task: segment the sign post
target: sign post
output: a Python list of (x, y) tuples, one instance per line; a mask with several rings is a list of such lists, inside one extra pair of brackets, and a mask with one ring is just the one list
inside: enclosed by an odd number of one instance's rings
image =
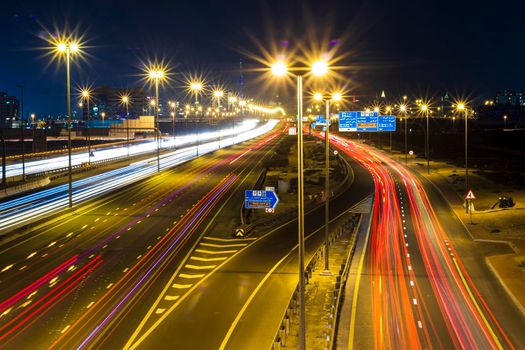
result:
[(471, 204), (472, 206), (472, 200), (476, 199), (476, 198), (472, 190), (469, 190), (465, 198), (466, 200), (467, 212), (469, 215), (469, 221), (471, 225), (472, 223), (472, 209)]
[(248, 209), (275, 209), (275, 208), (279, 201), (277, 194), (272, 190), (245, 190), (245, 208)]

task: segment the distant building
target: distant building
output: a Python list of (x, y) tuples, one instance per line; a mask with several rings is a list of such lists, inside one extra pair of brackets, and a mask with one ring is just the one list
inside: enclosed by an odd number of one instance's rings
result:
[[(129, 114), (129, 118), (136, 118), (144, 114), (148, 107), (148, 101), (147, 96), (144, 90), (140, 88), (122, 89), (104, 86), (95, 88), (91, 94), (89, 106), (90, 110), (89, 115), (92, 120), (101, 119), (103, 115), (107, 119), (116, 117), (125, 118), (126, 116), (126, 107), (122, 102), (121, 98), (125, 94), (129, 97), (128, 110)], [(82, 119), (87, 121), (87, 103), (82, 103)]]
[(17, 97), (13, 96), (8, 96), (7, 93), (0, 91), (0, 127), (6, 127), (10, 128), (18, 122), (19, 114), (19, 101)]
[(498, 92), (495, 97), (494, 100), (495, 104), (500, 105), (517, 106), (521, 106), (525, 105), (525, 92), (516, 92), (508, 90), (503, 90), (502, 92)]

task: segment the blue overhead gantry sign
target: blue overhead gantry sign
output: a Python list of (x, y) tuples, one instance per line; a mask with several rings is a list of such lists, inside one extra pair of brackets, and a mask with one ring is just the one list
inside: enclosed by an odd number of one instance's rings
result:
[(245, 209), (264, 209), (268, 208), (272, 209), (275, 208), (279, 201), (279, 200), (275, 191), (261, 190), (245, 190)]
[(339, 131), (344, 132), (363, 132), (394, 131), (396, 130), (396, 116), (380, 116), (377, 112), (367, 111), (350, 111), (348, 112), (340, 112), (339, 121)]

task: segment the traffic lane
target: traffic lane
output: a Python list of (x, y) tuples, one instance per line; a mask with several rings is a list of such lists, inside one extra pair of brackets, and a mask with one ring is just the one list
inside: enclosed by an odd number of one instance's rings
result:
[[(273, 260), (275, 269), (261, 286), (259, 291), (255, 294), (253, 300), (248, 304), (226, 345), (225, 349), (254, 348), (270, 349), (282, 319), (282, 318), (298, 282), (297, 271), (298, 266), (297, 255), (297, 250), (293, 248), (297, 245), (297, 222), (293, 221), (287, 227), (282, 229), (289, 233), (286, 249), (291, 253), (277, 266), (279, 256)], [(351, 185), (330, 203), (331, 212), (330, 219), (332, 220), (369, 196), (373, 191), (374, 186), (372, 178), (366, 169), (352, 159), (345, 156), (353, 172)], [(305, 242), (305, 259), (307, 263), (324, 243), (324, 217), (318, 212), (310, 212), (305, 218), (305, 234), (310, 235)], [(339, 269), (339, 266), (331, 266), (332, 271)], [(279, 234), (275, 233), (275, 238), (279, 239)], [(267, 244), (267, 248), (271, 249), (271, 244)]]
[[(42, 270), (56, 262), (69, 258), (73, 252), (81, 252), (120, 227), (132, 221), (139, 215), (144, 206), (148, 207), (161, 198), (166, 192), (166, 187), (162, 188), (164, 181), (169, 180), (169, 173), (164, 173), (144, 182), (129, 186), (116, 197), (109, 201), (104, 198), (100, 199), (103, 205), (85, 214), (75, 216), (63, 224), (55, 224), (52, 228), (43, 230), (35, 230), (26, 235), (24, 240), (13, 245), (8, 244), (0, 256), (1, 266), (9, 266), (13, 264), (13, 268), (3, 274), (2, 282), (14, 281), (14, 284), (9, 283), (9, 288), (16, 288), (16, 283), (23, 283), (33, 272), (32, 267)], [(177, 175), (171, 178), (173, 186), (182, 186), (185, 181)], [(189, 168), (181, 173), (182, 177), (191, 176), (194, 172)], [(194, 200), (198, 199), (198, 190), (205, 190), (199, 186), (195, 186), (197, 193), (188, 192), (194, 196)], [(25, 266), (19, 273), (12, 273)], [(3, 289), (2, 294), (6, 294), (9, 290)], [(39, 260), (44, 255), (45, 260)], [(208, 165), (214, 164), (211, 160)]]
[[(49, 329), (60, 330), (72, 323), (91, 302), (99, 297), (100, 290), (104, 291), (124, 273), (124, 269), (132, 266), (135, 260), (135, 255), (139, 258), (148, 251), (147, 245), (149, 247), (156, 243), (155, 237), (163, 232), (163, 227), (170, 227), (172, 217), (169, 215), (164, 215), (163, 211), (159, 211), (159, 216), (148, 218), (144, 223), (140, 224), (140, 235), (134, 234), (135, 229), (122, 235), (121, 239), (107, 243), (107, 245), (101, 248), (99, 253), (104, 261), (104, 265), (90, 276), (89, 284), (83, 287), (81, 295), (72, 295), (71, 298), (64, 300), (62, 305), (67, 305), (67, 307), (57, 307), (45, 319), (47, 327), (36, 327), (26, 332), (24, 339), (21, 339), (23, 344), (27, 345), (27, 340), (31, 341), (33, 347), (39, 344), (45, 344), (49, 342)], [(174, 209), (168, 206), (168, 210)]]
[[(229, 329), (249, 297), (269, 271), (297, 244), (297, 234), (296, 221), (294, 220), (265, 236), (235, 256), (222, 267), (203, 281), (193, 293), (162, 323), (137, 347), (142, 349), (157, 348), (177, 338), (177, 348), (219, 348)], [(369, 195), (372, 184), (367, 173), (352, 161), (356, 173), (355, 180), (349, 188), (331, 202), (331, 217), (337, 216)], [(238, 341), (259, 340), (255, 348), (259, 348), (262, 337), (253, 329), (261, 320), (261, 310), (248, 305), (241, 324), (249, 324), (254, 327), (248, 327), (240, 332), (236, 329), (233, 330), (231, 341), (237, 343)], [(320, 206), (307, 214), (305, 218), (305, 231), (309, 233), (322, 227), (324, 207)], [(266, 333), (270, 338), (266, 341), (272, 341), (292, 290), (278, 290), (284, 297), (285, 305), (276, 305), (278, 317), (269, 323), (277, 327)], [(314, 239), (309, 240), (309, 249), (318, 248), (324, 239), (323, 232), (318, 231)], [(285, 268), (281, 274), (289, 277), (293, 284), (297, 282), (297, 273), (287, 273)], [(267, 304), (269, 301), (259, 297), (258, 292), (253, 300)], [(286, 267), (294, 268), (289, 262)], [(250, 348), (243, 345), (241, 348)]]
[[(164, 304), (172, 305), (164, 298), (167, 294), (169, 299), (180, 298), (184, 297), (185, 291), (169, 289), (166, 295), (162, 290), (166, 285), (170, 286), (180, 280), (171, 281), (171, 276), (177, 275), (188, 260), (188, 252), (192, 250), (203, 236), (214, 236), (210, 231), (215, 230), (218, 236), (231, 238), (231, 222), (225, 222), (224, 218), (233, 217), (238, 218), (240, 214), (237, 195), (244, 192), (244, 188), (250, 188), (258, 180), (261, 169), (261, 161), (266, 157), (268, 153), (254, 153), (247, 159), (242, 176), (237, 183), (237, 187), (233, 187), (216, 205), (217, 210), (210, 214), (196, 229), (195, 237), (185, 250), (179, 254), (151, 289), (147, 295), (143, 295), (139, 303), (133, 307), (125, 322), (119, 324), (117, 330), (113, 327), (111, 336), (103, 344), (112, 348), (122, 348), (138, 328), (140, 322), (140, 329), (145, 329), (163, 315), (155, 315), (155, 310), (166, 307)], [(189, 283), (193, 285), (200, 280), (185, 280), (185, 284)], [(207, 271), (197, 271), (205, 275)], [(164, 303), (159, 307), (159, 302)], [(192, 266), (197, 263), (191, 262)], [(128, 319), (133, 320), (128, 323)]]
[(422, 183), (433, 206), (441, 224), (451, 240), (455, 250), (456, 250), (474, 283), (484, 298), (490, 309), (514, 344), (525, 344), (525, 316), (519, 311), (497, 279), (487, 266), (485, 258), (492, 255), (511, 253), (512, 249), (505, 244), (489, 243), (480, 243), (472, 241), (467, 229), (435, 187), (423, 176), (416, 174)]
[[(138, 246), (144, 247), (146, 245), (144, 244), (145, 245), (142, 244)], [(113, 253), (112, 255), (112, 257), (115, 252), (111, 252)], [(126, 253), (131, 253), (129, 251)], [(146, 236), (148, 235), (143, 235)], [(195, 195), (195, 192), (194, 193)]]

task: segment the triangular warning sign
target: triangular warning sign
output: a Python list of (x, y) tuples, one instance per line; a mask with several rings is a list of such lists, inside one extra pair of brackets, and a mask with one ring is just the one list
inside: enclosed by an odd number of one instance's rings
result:
[(467, 201), (468, 200), (472, 200), (476, 199), (475, 195), (473, 194), (472, 190), (469, 190), (466, 196)]

